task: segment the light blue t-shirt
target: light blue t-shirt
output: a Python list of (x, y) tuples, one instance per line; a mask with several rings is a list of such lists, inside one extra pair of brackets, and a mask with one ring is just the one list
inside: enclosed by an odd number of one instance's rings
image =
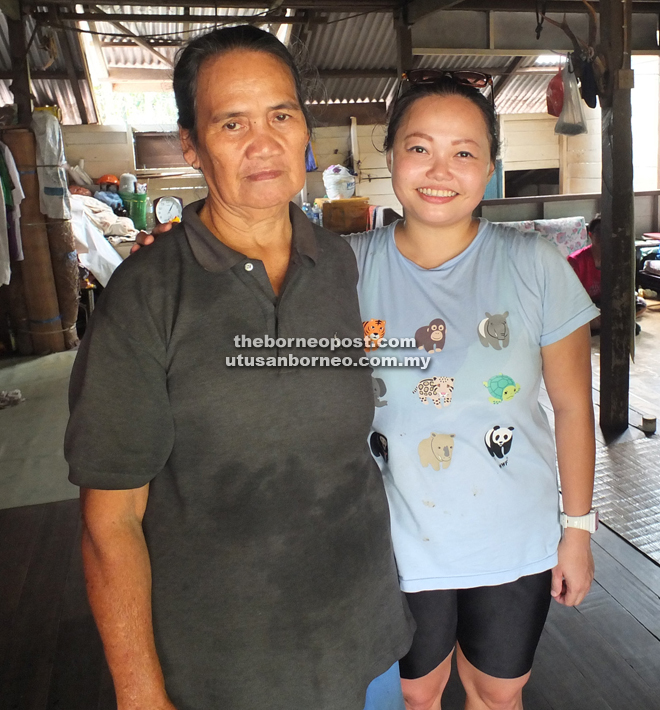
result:
[(555, 566), (560, 532), (554, 440), (548, 420), (538, 401), (542, 374), (541, 348), (562, 339), (599, 314), (560, 251), (537, 234), (526, 234), (482, 220), (476, 238), (464, 252), (436, 269), (423, 269), (403, 256), (395, 245), (393, 225), (347, 238), (355, 252), (360, 273), (358, 288), (363, 321), (384, 321), (384, 338), (415, 338), (415, 349), (378, 348), (370, 355), (403, 357), (417, 355), (431, 357), (428, 367), (374, 367), (376, 411), (370, 445), (383, 474), (391, 512), (393, 541), (402, 589), (406, 592), (503, 584)]

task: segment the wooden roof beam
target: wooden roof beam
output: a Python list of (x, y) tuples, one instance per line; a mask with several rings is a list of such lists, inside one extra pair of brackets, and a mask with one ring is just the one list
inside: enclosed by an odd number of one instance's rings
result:
[[(521, 56), (516, 56), (508, 64), (501, 79), (498, 80), (493, 89), (493, 94), (495, 100), (512, 81), (518, 69), (524, 58)], [(556, 73), (555, 68), (552, 68), (552, 74)]]
[(109, 14), (92, 5), (91, 9), (97, 19), (108, 23), (121, 32), (131, 37), (133, 41), (153, 55), (160, 61), (168, 66), (173, 68), (173, 61), (152, 47), (147, 41), (140, 37), (120, 23), (111, 20)]
[[(105, 13), (107, 17), (117, 22), (204, 24), (212, 25), (221, 22), (234, 22), (238, 19), (247, 22), (253, 21), (259, 23), (289, 24), (294, 25), (300, 22), (300, 18), (275, 15), (240, 16), (232, 15), (157, 14), (137, 13)], [(62, 20), (89, 21), (108, 21), (103, 18), (99, 18), (98, 13), (85, 11), (80, 13), (59, 13), (58, 18)], [(313, 17), (305, 22), (313, 24), (327, 24), (327, 17)], [(48, 21), (49, 13), (40, 11), (36, 11), (31, 14), (36, 19)]]
[[(320, 0), (285, 0), (280, 10), (290, 9), (313, 10), (320, 12), (346, 12), (354, 13), (363, 11), (378, 12), (389, 12), (400, 7), (400, 0)], [(214, 0), (181, 0), (169, 1), (157, 2), (157, 7), (209, 7), (216, 8), (219, 4)], [(260, 3), (256, 0), (223, 0), (221, 6), (227, 8), (256, 9), (262, 8), (266, 3)], [(72, 6), (72, 0), (23, 0), (24, 6), (39, 7), (52, 5), (64, 7)], [(130, 6), (141, 6), (154, 7), (154, 0), (131, 0)]]
[(438, 11), (450, 9), (462, 4), (463, 0), (410, 0), (405, 7), (405, 19), (409, 24), (413, 24), (428, 15)]

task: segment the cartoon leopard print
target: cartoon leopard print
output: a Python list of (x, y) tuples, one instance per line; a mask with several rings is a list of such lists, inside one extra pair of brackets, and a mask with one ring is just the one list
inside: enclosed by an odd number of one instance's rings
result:
[(454, 378), (450, 377), (439, 377), (435, 376), (421, 380), (413, 391), (413, 393), (418, 393), (420, 400), (423, 404), (428, 404), (429, 398), (437, 408), (441, 408), (444, 402), (445, 408), (451, 404), (454, 387)]

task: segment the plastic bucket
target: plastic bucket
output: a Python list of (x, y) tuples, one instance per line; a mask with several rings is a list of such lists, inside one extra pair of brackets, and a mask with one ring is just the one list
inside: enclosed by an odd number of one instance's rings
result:
[(136, 229), (141, 230), (146, 229), (147, 225), (146, 213), (147, 207), (147, 194), (132, 193), (118, 192), (128, 212), (130, 217), (134, 224)]

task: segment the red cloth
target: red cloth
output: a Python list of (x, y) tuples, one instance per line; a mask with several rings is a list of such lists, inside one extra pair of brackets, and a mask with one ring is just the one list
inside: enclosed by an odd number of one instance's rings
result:
[(582, 284), (594, 302), (599, 302), (601, 297), (601, 274), (600, 270), (596, 268), (591, 244), (568, 256), (568, 262), (573, 268)]

